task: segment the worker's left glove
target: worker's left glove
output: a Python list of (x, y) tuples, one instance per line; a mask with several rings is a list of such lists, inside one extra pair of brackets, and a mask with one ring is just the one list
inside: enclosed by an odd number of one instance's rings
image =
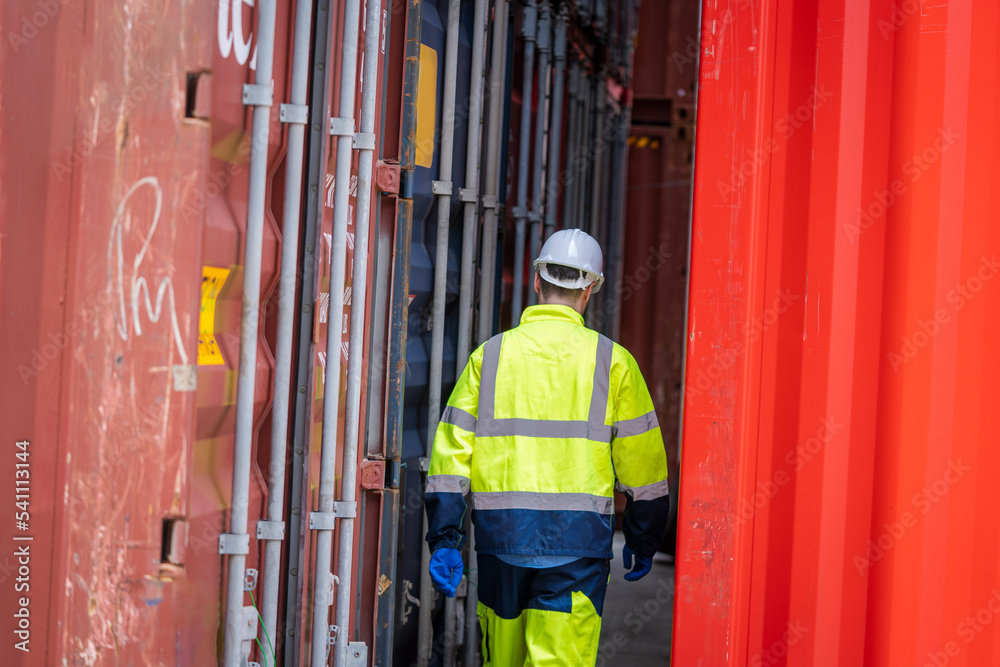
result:
[(448, 597), (451, 598), (455, 596), (457, 588), (461, 581), (463, 574), (463, 563), (460, 551), (452, 548), (441, 548), (433, 553), (430, 560), (429, 571), (434, 585)]
[[(650, 572), (652, 564), (652, 558), (644, 558), (639, 556), (630, 548), (626, 545), (623, 550), (623, 559), (625, 568), (631, 570), (625, 573), (624, 578), (628, 581), (636, 581), (640, 579)], [(633, 568), (633, 556), (635, 561), (635, 564)]]

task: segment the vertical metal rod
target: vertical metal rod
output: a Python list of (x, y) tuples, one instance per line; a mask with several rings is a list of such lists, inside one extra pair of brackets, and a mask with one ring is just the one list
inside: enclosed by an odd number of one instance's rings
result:
[[(552, 45), (551, 22), (551, 13), (547, 2), (543, 2), (540, 7), (540, 14), (537, 37), (538, 65), (537, 81), (538, 95), (535, 117), (534, 156), (533, 165), (533, 193), (529, 217), (531, 224), (530, 228), (529, 257), (532, 261), (538, 255), (541, 243), (541, 224), (543, 219), (545, 202), (543, 188), (543, 163), (545, 159), (547, 124), (546, 104), (550, 65), (549, 58)], [(537, 304), (537, 296), (530, 280), (527, 291), (529, 306)]]
[[(220, 540), (234, 541), (250, 538), (247, 534), (250, 474), (253, 438), (253, 420), (261, 281), (261, 259), (266, 188), (270, 114), (270, 103), (254, 103), (252, 118), (252, 134), (249, 176), (239, 360), (234, 448), (232, 496), (229, 535), (220, 535)], [(246, 660), (242, 648), (245, 553), (229, 553), (228, 558), (223, 663), (226, 667), (236, 667)], [(272, 67), (276, 5), (275, 0), (262, 0), (259, 5), (257, 67), (254, 80), (257, 92), (263, 89), (273, 90)]]
[[(429, 459), (441, 412), (441, 395), (448, 257), (448, 248), (452, 187), (452, 171), (460, 9), (460, 0), (449, 0), (446, 40), (445, 64), (439, 163), (439, 179), (432, 184), (437, 199), (437, 230), (432, 313), (432, 339), (429, 371), (427, 453)], [(430, 553), (426, 541), (422, 541), (420, 608), (418, 620), (418, 667), (426, 667), (431, 655), (433, 632), (431, 615), (435, 593), (429, 573)], [(454, 599), (446, 610), (446, 619), (454, 616)], [(424, 513), (424, 534), (427, 530), (427, 519)]]
[[(294, 329), (296, 278), (298, 267), (298, 255), (303, 154), (306, 120), (289, 123), (288, 134), (282, 228), (282, 242), (272, 412), (271, 451), (269, 469), (267, 520), (272, 525), (280, 523), (281, 539), (272, 534), (265, 542), (263, 577), (261, 598), (263, 635), (260, 646), (271, 649), (277, 640), (276, 628), (282, 540), (286, 534), (283, 515), (290, 387), (292, 364), (292, 341)], [(312, 3), (298, 2), (295, 11), (289, 110), (305, 109), (309, 68)], [(258, 537), (262, 527), (258, 523)]]
[[(355, 236), (352, 281), (352, 308), (348, 350), (347, 392), (345, 403), (345, 432), (342, 462), (341, 498), (347, 507), (356, 504), (356, 474), (358, 463), (363, 350), (366, 319), (370, 216), (371, 209), (376, 95), (380, 81), (378, 75), (381, 1), (366, 0), (361, 105), (360, 132), (363, 139), (359, 151), (355, 220)], [(353, 579), (354, 516), (346, 516), (338, 521), (339, 535), (335, 621), (338, 631), (334, 652), (334, 667), (343, 667), (347, 664), (348, 634), (350, 619), (350, 601)]]
[(566, 51), (566, 38), (568, 9), (563, 5), (556, 20), (554, 32), (554, 53), (551, 116), (551, 126), (549, 140), (546, 192), (544, 239), (554, 232), (558, 214), (558, 205), (562, 179), (560, 174), (562, 145), (561, 140)]
[(606, 71), (602, 68), (598, 74), (598, 79), (595, 87), (596, 93), (594, 121), (595, 129), (594, 133), (596, 144), (593, 153), (593, 181), (590, 194), (591, 198), (590, 207), (589, 233), (596, 238), (600, 238), (599, 234), (601, 193), (605, 149), (609, 140), (606, 134)]
[(518, 171), (518, 183), (517, 202), (514, 211), (516, 233), (515, 237), (513, 291), (511, 325), (516, 327), (520, 320), (522, 308), (524, 277), (524, 263), (526, 251), (526, 237), (528, 173), (530, 154), (534, 61), (534, 55), (537, 24), (537, 12), (534, 0), (528, 0), (522, 10), (523, 14), (524, 59), (523, 63), (522, 98)]
[[(302, 521), (302, 507), (308, 507), (311, 497), (308, 480), (310, 459), (307, 454), (313, 419), (313, 397), (307, 389), (315, 386), (315, 374), (322, 371), (314, 363), (316, 356), (316, 343), (313, 339), (314, 316), (318, 290), (316, 275), (320, 267), (315, 253), (322, 220), (325, 192), (323, 187), (330, 146), (328, 128), (321, 121), (328, 117), (332, 84), (324, 69), (326, 65), (325, 58), (309, 58), (313, 82), (311, 87), (309, 115), (313, 120), (307, 127), (309, 147), (306, 177), (308, 186), (305, 190), (305, 244), (302, 262), (302, 306), (299, 311), (298, 353), (296, 357), (296, 374), (297, 396), (294, 408), (291, 465), (290, 514), (287, 520), (288, 549), (287, 556), (286, 589), (288, 593), (285, 615), (285, 637), (284, 664), (291, 666), (301, 664), (301, 652), (309, 645), (301, 639), (305, 630), (307, 592), (304, 585), (307, 580), (308, 523)], [(316, 28), (312, 48), (313, 53), (326, 54), (333, 37), (335, 12), (329, 12), (329, 3), (320, 3), (314, 8)]]
[(574, 192), (575, 199), (574, 208), (576, 219), (573, 226), (583, 228), (586, 223), (586, 216), (585, 203), (588, 190), (589, 173), (595, 146), (593, 140), (591, 121), (591, 94), (592, 88), (590, 76), (585, 67), (581, 72), (580, 88), (581, 110), (579, 118), (579, 145), (585, 159), (578, 160), (578, 185)]
[(463, 240), (461, 264), (459, 302), (458, 343), (456, 354), (456, 379), (464, 369), (470, 352), (470, 332), (476, 209), (479, 197), (480, 153), (483, 118), (482, 102), (484, 79), (484, 44), (486, 0), (475, 0), (471, 62), (469, 110), (467, 129), (467, 146), (465, 184), (460, 196), (463, 203)]
[[(318, 513), (329, 515), (334, 512), (337, 430), (340, 392), (342, 323), (347, 246), (346, 242), (353, 142), (353, 135), (337, 136), (329, 302), (326, 339), (327, 361), (324, 376), (323, 419), (320, 464)], [(331, 587), (332, 529), (316, 530), (316, 540), (311, 665), (317, 667), (326, 664), (329, 632), (329, 607), (332, 603)], [(354, 128), (355, 87), (357, 76), (357, 62), (360, 0), (347, 0), (344, 9), (343, 38), (341, 44), (341, 71), (337, 123)], [(346, 643), (347, 628), (343, 627), (336, 630), (337, 645)]]
[[(479, 196), (480, 156), (483, 116), (484, 55), (486, 0), (475, 0), (474, 8), (467, 131), (465, 187), (460, 193), (460, 198), (464, 205), (463, 214), (463, 237), (460, 278), (458, 337), (455, 372), (456, 381), (467, 364), (470, 351), (470, 331), (476, 212)], [(468, 615), (471, 604), (473, 618), (478, 618), (475, 612), (475, 569), (470, 562), (469, 574), (467, 578), (465, 619), (468, 628)], [(471, 666), (475, 655), (475, 634), (470, 635), (467, 630), (465, 634), (465, 665)], [(453, 667), (456, 659), (454, 640), (446, 636), (444, 667)], [(468, 556), (470, 560), (474, 558), (474, 536), (471, 529), (468, 534)]]
[(500, 139), (503, 121), (504, 83), (503, 73), (507, 52), (506, 32), (508, 20), (508, 0), (497, 0), (494, 9), (489, 91), (490, 99), (488, 120), (483, 205), (484, 209), (481, 258), (481, 276), (477, 343), (482, 344), (493, 334), (493, 302), (498, 219), (499, 165)]
[[(624, 219), (626, 198), (625, 193), (628, 181), (628, 156), (627, 135), (630, 124), (630, 109), (626, 106), (619, 116), (615, 141), (618, 148), (617, 155), (618, 163), (615, 167), (616, 180), (614, 186), (616, 195), (614, 207), (610, 214), (613, 221), (612, 232), (612, 240), (609, 244), (614, 248), (612, 259), (613, 285), (615, 289), (608, 294), (620, 294), (623, 272)], [(619, 335), (620, 315), (620, 310), (616, 310), (604, 332), (613, 339), (617, 339)]]
[(575, 56), (571, 61), (568, 86), (569, 98), (567, 137), (567, 164), (564, 171), (565, 177), (563, 200), (563, 210), (562, 227), (567, 228), (578, 227), (574, 212), (575, 192), (578, 185), (578, 166), (583, 154), (583, 148), (579, 143), (578, 133), (579, 105), (580, 65), (578, 60)]

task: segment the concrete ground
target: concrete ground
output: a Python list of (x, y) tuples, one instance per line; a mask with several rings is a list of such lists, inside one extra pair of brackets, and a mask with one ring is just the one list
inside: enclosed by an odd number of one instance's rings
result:
[(637, 582), (625, 582), (621, 553), (625, 543), (622, 534), (616, 532), (614, 546), (615, 557), (612, 561), (611, 577), (604, 607), (599, 653), (596, 667), (665, 667), (669, 665), (673, 604), (674, 566), (662, 555), (655, 557), (651, 572)]

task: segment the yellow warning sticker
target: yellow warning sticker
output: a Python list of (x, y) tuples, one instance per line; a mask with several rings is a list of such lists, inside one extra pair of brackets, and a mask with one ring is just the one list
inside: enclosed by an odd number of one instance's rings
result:
[(438, 55), (436, 50), (425, 45), (421, 44), (418, 75), (417, 115), (415, 133), (415, 165), (423, 167), (432, 167), (435, 144), (435, 137)]
[(203, 266), (203, 272), (201, 305), (199, 324), (198, 365), (221, 365), (225, 362), (215, 336), (215, 311), (217, 299), (230, 273), (230, 269), (217, 267)]

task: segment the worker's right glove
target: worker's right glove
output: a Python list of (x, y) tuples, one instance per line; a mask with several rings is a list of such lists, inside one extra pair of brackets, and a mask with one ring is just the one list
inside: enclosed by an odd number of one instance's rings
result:
[[(624, 575), (625, 580), (632, 582), (640, 579), (650, 572), (652, 564), (652, 558), (644, 558), (639, 556), (630, 548), (626, 545), (623, 550), (623, 559), (625, 568), (631, 570)], [(635, 560), (635, 564), (633, 568), (633, 556)]]
[(441, 548), (433, 553), (430, 560), (429, 571), (434, 585), (448, 597), (454, 597), (463, 575), (463, 563), (460, 550), (451, 548)]

